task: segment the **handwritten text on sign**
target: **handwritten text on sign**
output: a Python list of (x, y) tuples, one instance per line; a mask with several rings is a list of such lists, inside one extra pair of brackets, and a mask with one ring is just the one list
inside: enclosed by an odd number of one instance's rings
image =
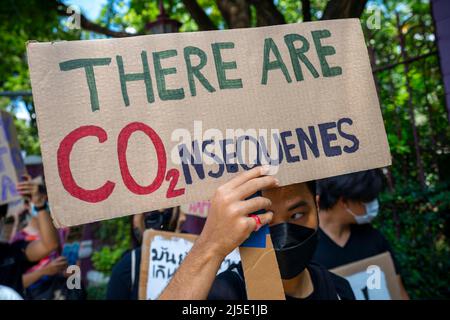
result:
[[(193, 246), (192, 242), (182, 238), (175, 238), (167, 239), (161, 236), (155, 236), (151, 243), (150, 251), (147, 290), (147, 299), (155, 300), (161, 293), (168, 284), (170, 280), (186, 256)], [(232, 264), (236, 264), (240, 262), (240, 257), (238, 249), (235, 249), (225, 258), (220, 267), (218, 273), (220, 273), (228, 269)]]
[[(278, 177), (283, 185), (388, 165), (390, 157), (364, 40), (358, 19), (338, 21), (308, 23), (262, 28), (135, 37), (131, 38), (53, 43), (29, 43), (28, 48), (29, 63), (52, 213), (58, 225), (72, 225), (196, 201), (208, 199), (217, 187), (236, 173), (264, 163), (279, 165)], [(246, 149), (255, 151), (248, 157)]]
[(10, 203), (8, 210), (13, 204), (20, 202), (21, 197), (20, 196), (16, 189), (16, 184), (18, 179), (24, 172), (25, 168), (17, 139), (17, 134), (14, 125), (12, 116), (4, 111), (0, 111), (0, 204)]

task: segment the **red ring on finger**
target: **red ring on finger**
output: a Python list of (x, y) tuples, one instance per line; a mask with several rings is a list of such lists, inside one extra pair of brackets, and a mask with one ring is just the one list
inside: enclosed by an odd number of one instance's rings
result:
[(259, 216), (254, 214), (250, 214), (249, 217), (253, 218), (255, 220), (256, 224), (255, 231), (258, 231), (262, 225), (262, 223)]

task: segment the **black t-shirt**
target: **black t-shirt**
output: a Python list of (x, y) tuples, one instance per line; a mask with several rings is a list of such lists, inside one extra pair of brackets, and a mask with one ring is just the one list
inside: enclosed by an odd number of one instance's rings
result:
[(25, 241), (17, 241), (12, 244), (6, 243), (0, 243), (0, 284), (11, 288), (23, 295), (23, 284), (22, 275), (31, 267), (36, 263), (28, 261), (25, 253), (25, 249), (29, 243)]
[[(354, 300), (355, 298), (352, 290), (347, 280), (330, 272), (323, 267), (314, 263), (310, 263), (307, 267), (310, 274), (314, 289), (311, 295), (304, 299), (300, 299), (286, 296), (287, 300)], [(247, 300), (244, 276), (241, 263), (237, 265), (233, 265), (227, 270), (217, 276), (208, 295), (208, 300)]]
[[(108, 285), (106, 297), (107, 300), (138, 300), (138, 290), (141, 255), (141, 246), (124, 254), (120, 261), (114, 266)], [(132, 280), (132, 260), (133, 254), (135, 258), (134, 269), (134, 283)]]
[(313, 260), (319, 263), (328, 269), (330, 269), (367, 258), (389, 251), (392, 256), (397, 274), (399, 274), (400, 270), (396, 261), (395, 257), (389, 244), (383, 235), (370, 224), (356, 225), (358, 224), (351, 224), (351, 234), (346, 244), (342, 247), (335, 243), (323, 230), (319, 228), (319, 239), (317, 248), (314, 255)]

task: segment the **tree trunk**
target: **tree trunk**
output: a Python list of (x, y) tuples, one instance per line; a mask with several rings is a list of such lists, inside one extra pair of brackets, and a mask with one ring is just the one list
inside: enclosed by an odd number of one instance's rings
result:
[(324, 20), (334, 19), (355, 18), (359, 18), (363, 12), (366, 4), (368, 0), (330, 0), (328, 2), (321, 19)]
[(279, 11), (272, 0), (250, 0), (251, 4), (255, 7), (256, 12), (257, 26), (265, 26), (274, 25), (285, 24), (286, 22), (283, 15)]
[[(408, 111), (413, 134), (413, 139), (415, 151), (416, 161), (417, 168), (419, 181), (422, 188), (425, 189), (426, 185), (425, 180), (425, 175), (421, 155), (420, 144), (420, 140), (415, 120), (414, 107), (412, 99), (412, 90), (409, 77), (409, 63), (403, 63), (404, 68), (405, 78), (408, 95)], [(398, 13), (396, 13), (397, 21), (397, 29), (401, 52), (402, 59), (405, 61), (408, 59), (405, 46), (405, 38), (402, 29), (403, 26), (400, 21), (400, 17)]]
[(197, 2), (196, 0), (182, 0), (183, 3), (186, 9), (190, 14), (197, 24), (199, 28), (199, 30), (203, 31), (208, 30), (213, 30), (217, 29), (217, 28), (202, 8)]
[(216, 2), (219, 10), (221, 13), (229, 29), (250, 27), (250, 3), (246, 0), (217, 0)]
[(310, 0), (301, 0), (302, 6), (303, 21), (305, 22), (312, 21), (311, 10), (311, 5)]

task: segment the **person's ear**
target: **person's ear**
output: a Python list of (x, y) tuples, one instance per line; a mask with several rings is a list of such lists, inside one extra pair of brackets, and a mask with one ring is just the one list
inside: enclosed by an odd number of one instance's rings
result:
[(349, 204), (347, 200), (346, 200), (342, 197), (340, 197), (337, 202), (336, 205), (340, 207), (338, 208), (345, 209), (349, 207)]
[(320, 197), (321, 196), (317, 195), (315, 197), (316, 206), (318, 211), (320, 211)]

